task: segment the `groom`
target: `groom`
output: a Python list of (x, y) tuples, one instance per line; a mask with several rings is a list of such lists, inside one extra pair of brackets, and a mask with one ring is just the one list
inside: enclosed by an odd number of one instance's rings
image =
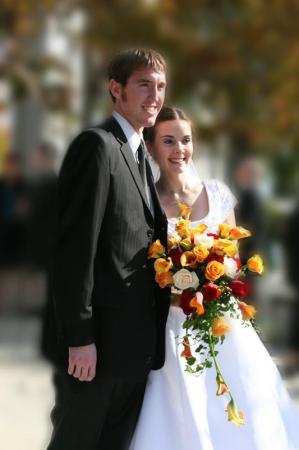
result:
[(156, 51), (144, 49), (131, 49), (116, 56), (109, 66), (109, 88), (114, 104), (114, 113), (101, 126), (83, 131), (71, 144), (63, 163), (59, 179), (58, 194), (58, 222), (54, 261), (53, 282), (55, 321), (55, 330), (51, 339), (51, 351), (56, 363), (55, 381), (56, 403), (51, 416), (54, 428), (48, 450), (124, 450), (128, 448), (141, 407), (147, 375), (151, 369), (158, 369), (164, 364), (164, 331), (168, 308), (168, 294), (157, 287), (147, 256), (148, 246), (158, 237), (166, 246), (167, 236), (167, 221), (158, 199), (148, 163), (144, 158), (142, 135), (143, 128), (152, 126), (163, 104), (166, 86), (165, 61)]

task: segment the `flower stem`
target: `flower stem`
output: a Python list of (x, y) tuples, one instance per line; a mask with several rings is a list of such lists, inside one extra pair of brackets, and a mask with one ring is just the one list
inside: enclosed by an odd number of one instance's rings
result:
[[(217, 375), (218, 375), (226, 386), (227, 386), (227, 383), (226, 383), (221, 371), (221, 370), (218, 364), (215, 353), (214, 344), (212, 338), (211, 330), (210, 329), (208, 333), (209, 339), (209, 346), (210, 350), (214, 363)], [(228, 393), (231, 399), (232, 401), (233, 399), (233, 398), (230, 392), (230, 390)]]

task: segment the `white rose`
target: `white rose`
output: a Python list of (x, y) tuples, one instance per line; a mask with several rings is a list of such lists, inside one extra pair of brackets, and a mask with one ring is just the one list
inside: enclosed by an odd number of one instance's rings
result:
[(224, 271), (225, 275), (231, 278), (235, 278), (238, 271), (238, 266), (236, 261), (232, 258), (228, 257), (224, 257), (224, 263), (223, 261), (224, 267)]
[(213, 236), (209, 236), (205, 233), (201, 233), (203, 234), (195, 234), (194, 239), (194, 244), (197, 246), (205, 247), (205, 248), (209, 249), (213, 246), (214, 242), (214, 238)]
[(196, 289), (197, 288), (199, 284), (199, 280), (195, 272), (191, 272), (186, 269), (182, 269), (177, 272), (173, 275), (174, 284), (178, 289), (183, 290), (190, 288)]

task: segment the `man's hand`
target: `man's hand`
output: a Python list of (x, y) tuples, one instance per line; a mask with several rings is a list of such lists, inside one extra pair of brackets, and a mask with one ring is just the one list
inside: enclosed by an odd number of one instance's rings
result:
[(95, 376), (96, 370), (97, 356), (97, 352), (95, 344), (90, 344), (90, 345), (75, 347), (69, 347), (69, 359), (68, 374), (73, 376), (81, 381), (91, 381)]

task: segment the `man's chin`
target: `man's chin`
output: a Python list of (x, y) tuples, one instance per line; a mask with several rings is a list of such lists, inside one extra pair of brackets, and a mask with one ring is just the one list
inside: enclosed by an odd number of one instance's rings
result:
[(144, 125), (142, 125), (146, 128), (147, 128), (151, 127), (155, 125), (156, 119), (158, 114), (154, 115), (156, 116), (151, 116), (151, 117), (144, 120)]

